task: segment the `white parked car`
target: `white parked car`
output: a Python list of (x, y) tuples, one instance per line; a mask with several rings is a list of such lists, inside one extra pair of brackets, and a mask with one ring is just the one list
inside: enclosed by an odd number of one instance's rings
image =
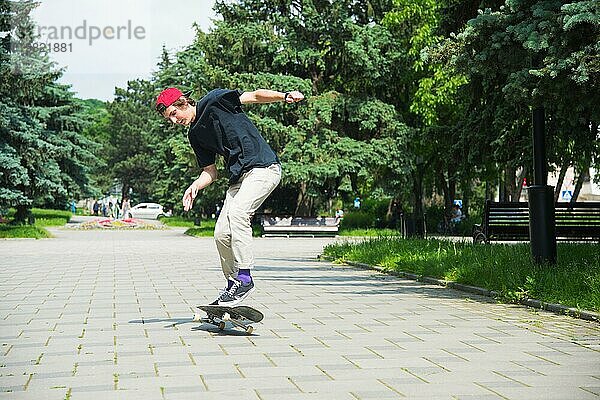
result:
[(157, 219), (161, 216), (165, 216), (170, 217), (172, 213), (164, 210), (162, 205), (155, 203), (140, 203), (129, 210), (127, 217), (131, 218), (148, 219)]

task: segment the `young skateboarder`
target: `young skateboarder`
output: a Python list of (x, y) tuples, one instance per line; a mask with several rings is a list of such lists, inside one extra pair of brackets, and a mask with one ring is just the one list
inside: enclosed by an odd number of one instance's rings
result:
[(187, 189), (183, 197), (184, 211), (190, 211), (198, 192), (216, 180), (215, 158), (217, 154), (223, 156), (229, 173), (229, 185), (221, 212), (216, 222), (214, 234), (222, 268), (227, 284), (212, 304), (234, 306), (244, 300), (255, 288), (250, 271), (255, 266), (251, 243), (252, 239), (251, 218), (253, 214), (281, 181), (281, 166), (277, 156), (242, 109), (242, 104), (280, 102), (293, 103), (305, 99), (300, 91), (283, 92), (261, 89), (249, 92), (243, 92), (235, 90), (214, 89), (196, 103), (177, 88), (167, 88), (161, 92), (156, 101), (156, 111), (175, 124), (189, 126), (188, 137), (202, 171), (200, 175)]

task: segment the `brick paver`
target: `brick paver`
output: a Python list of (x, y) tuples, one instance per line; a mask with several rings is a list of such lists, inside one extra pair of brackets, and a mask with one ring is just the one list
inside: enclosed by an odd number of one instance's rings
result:
[(256, 291), (248, 303), (264, 311), (265, 319), (250, 337), (232, 329), (220, 332), (212, 326), (192, 322), (193, 306), (211, 300), (223, 283), (213, 240), (185, 237), (180, 230), (154, 231), (58, 231), (54, 240), (0, 240), (1, 261), (0, 276), (0, 397), (14, 399), (78, 399), (101, 398), (136, 399), (397, 399), (598, 399), (600, 395), (600, 325), (594, 323), (511, 305), (498, 304), (484, 298), (376, 273), (315, 261), (315, 257), (331, 239), (257, 239)]

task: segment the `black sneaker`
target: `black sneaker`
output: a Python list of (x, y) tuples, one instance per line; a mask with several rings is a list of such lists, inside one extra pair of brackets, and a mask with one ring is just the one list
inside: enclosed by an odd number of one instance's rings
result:
[(247, 284), (243, 284), (241, 281), (233, 279), (233, 284), (229, 290), (222, 293), (218, 300), (218, 305), (231, 307), (237, 305), (247, 298), (254, 290), (254, 285), (253, 281)]
[(219, 294), (218, 295), (209, 305), (219, 305), (219, 302), (228, 291), (228, 286), (230, 286), (228, 283), (224, 288), (219, 290)]

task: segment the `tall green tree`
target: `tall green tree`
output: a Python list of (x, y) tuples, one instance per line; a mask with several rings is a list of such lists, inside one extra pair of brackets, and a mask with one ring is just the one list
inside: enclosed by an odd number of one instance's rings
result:
[[(281, 115), (281, 106), (263, 106), (249, 112), (256, 120), (267, 119), (277, 123), (260, 125), (268, 140), (275, 144), (284, 164), (283, 187), (297, 191), (295, 214), (311, 214), (328, 200), (327, 196), (338, 196), (342, 182), (349, 181), (352, 187), (350, 191), (357, 195), (375, 178), (373, 170), (390, 172), (393, 160), (406, 157), (406, 129), (398, 129), (403, 124), (396, 108), (405, 94), (402, 90), (391, 92), (388, 87), (398, 87), (394, 82), (403, 81), (401, 66), (406, 64), (403, 53), (399, 51), (391, 32), (379, 24), (390, 1), (266, 1), (244, 0), (233, 2), (218, 1), (215, 10), (224, 17), (214, 30), (197, 41), (207, 64), (218, 70), (219, 81), (226, 83), (245, 83), (242, 88), (253, 89), (263, 82), (273, 89), (284, 90), (298, 88), (308, 95), (307, 102), (292, 112)], [(396, 153), (374, 152), (383, 141), (394, 142)], [(406, 171), (394, 170), (399, 175)]]
[(26, 220), (30, 207), (34, 205), (64, 208), (69, 199), (78, 198), (89, 192), (88, 165), (95, 160), (91, 151), (92, 145), (81, 133), (86, 123), (81, 117), (80, 109), (68, 87), (57, 82), (63, 72), (56, 68), (42, 49), (36, 45), (35, 26), (29, 14), (38, 4), (32, 1), (2, 1), (0, 4), (2, 31), (10, 33), (2, 39), (0, 54), (0, 85), (2, 96), (0, 103), (0, 207), (16, 207), (16, 221), (22, 222)]
[[(437, 62), (427, 57), (426, 49), (443, 40), (442, 18), (447, 1), (420, 0), (416, 1), (394, 0), (392, 9), (385, 15), (383, 22), (397, 37), (401, 48), (405, 50), (408, 65), (405, 88), (407, 96), (405, 115), (412, 127), (409, 143), (411, 187), (413, 196), (411, 200), (417, 221), (417, 229), (424, 227), (421, 219), (423, 214), (422, 205), (425, 196), (429, 196), (424, 186), (436, 188), (443, 194), (446, 211), (449, 211), (456, 196), (457, 182), (468, 181), (470, 175), (463, 173), (473, 168), (462, 168), (466, 161), (457, 123), (463, 105), (457, 89), (466, 82), (466, 78), (442, 62)], [(464, 199), (468, 210), (468, 197)]]
[(152, 108), (154, 93), (154, 87), (150, 82), (143, 80), (128, 81), (128, 89), (116, 89), (114, 101), (108, 105), (107, 110), (109, 114), (108, 128), (110, 132), (108, 140), (106, 167), (106, 171), (122, 185), (122, 196), (128, 195), (131, 188), (136, 200), (141, 201), (149, 201), (154, 200), (156, 182), (161, 179), (159, 171), (160, 151), (160, 142), (162, 137), (157, 135), (159, 122)]
[[(463, 31), (454, 38), (448, 38), (438, 51), (436, 56), (447, 60), (470, 80), (465, 89), (468, 93), (468, 111), (463, 119), (464, 126), (473, 133), (471, 143), (485, 143), (489, 148), (481, 154), (489, 154), (483, 161), (490, 165), (496, 164), (503, 171), (508, 193), (516, 194), (520, 189), (515, 172), (521, 167), (527, 176), (531, 176), (531, 108), (540, 104), (546, 108), (549, 161), (560, 166), (576, 165), (581, 173), (585, 173), (590, 164), (598, 164), (599, 114), (600, 94), (597, 89), (599, 80), (600, 7), (596, 1), (509, 0), (500, 8), (483, 10), (477, 17), (469, 21)], [(481, 133), (487, 140), (481, 141)]]

